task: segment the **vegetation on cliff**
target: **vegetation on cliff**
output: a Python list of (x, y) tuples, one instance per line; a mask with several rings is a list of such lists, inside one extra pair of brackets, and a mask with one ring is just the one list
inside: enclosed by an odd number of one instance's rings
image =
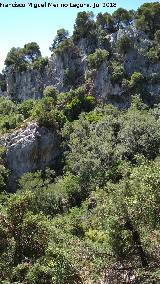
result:
[[(27, 121), (35, 120), (42, 126), (56, 129), (61, 138), (61, 146), (63, 150), (60, 166), (53, 168), (38, 169), (34, 172), (26, 172), (17, 182), (17, 189), (15, 193), (8, 192), (8, 186), (10, 171), (7, 167), (5, 146), (0, 148), (0, 277), (1, 284), (61, 284), (94, 283), (115, 284), (119, 283), (142, 284), (159, 284), (160, 277), (160, 174), (160, 105), (146, 104), (145, 78), (139, 71), (129, 74), (125, 73), (123, 61), (126, 51), (134, 46), (134, 42), (126, 35), (119, 40), (116, 48), (120, 56), (110, 61), (109, 66), (112, 84), (124, 86), (126, 98), (130, 96), (130, 106), (121, 110), (97, 97), (92, 84), (92, 75), (108, 60), (113, 59), (113, 52), (106, 36), (131, 22), (135, 21), (138, 28), (145, 32), (150, 39), (152, 44), (144, 55), (159, 60), (159, 38), (160, 24), (158, 15), (160, 8), (160, 4), (156, 2), (142, 5), (137, 11), (127, 11), (123, 9), (119, 9), (111, 15), (107, 13), (99, 13), (95, 21), (92, 13), (80, 12), (77, 17), (72, 38), (70, 39), (67, 31), (63, 29), (58, 31), (51, 47), (52, 51), (62, 55), (64, 49), (72, 49), (74, 58), (79, 56), (79, 50), (76, 43), (83, 38), (88, 38), (88, 43), (96, 48), (87, 54), (88, 74), (83, 85), (74, 87), (67, 92), (60, 92), (53, 86), (47, 86), (43, 91), (43, 98), (37, 101), (31, 99), (18, 103), (4, 97), (0, 97), (0, 132), (2, 144), (4, 136), (18, 128)], [(6, 60), (6, 71), (10, 64), (21, 71), (25, 68), (45, 65), (39, 49), (36, 43), (30, 43), (21, 48), (11, 50), (8, 54)], [(4, 75), (0, 79), (0, 86), (4, 85)]]

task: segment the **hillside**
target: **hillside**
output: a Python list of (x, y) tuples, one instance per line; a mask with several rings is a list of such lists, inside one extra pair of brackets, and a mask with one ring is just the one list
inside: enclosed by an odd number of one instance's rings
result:
[(59, 30), (50, 47), (52, 54), (50, 58), (42, 58), (39, 46), (34, 42), (28, 43), (20, 48), (13, 47), (8, 53), (5, 62), (5, 68), (0, 76), (0, 283), (5, 284), (128, 284), (160, 284), (160, 76), (160, 2), (142, 4), (137, 11), (130, 11), (120, 8), (112, 14), (100, 13), (95, 17), (91, 12), (78, 12), (72, 36), (63, 28)]

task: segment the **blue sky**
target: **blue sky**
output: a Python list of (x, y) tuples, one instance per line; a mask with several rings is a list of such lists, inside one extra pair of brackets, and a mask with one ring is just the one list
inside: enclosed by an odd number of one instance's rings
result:
[[(27, 7), (25, 8), (0, 8), (0, 72), (3, 67), (3, 63), (9, 50), (13, 47), (23, 47), (25, 43), (33, 41), (37, 42), (39, 45), (43, 56), (49, 56), (50, 54), (49, 48), (56, 34), (56, 30), (63, 27), (69, 31), (71, 35), (75, 19), (78, 11), (84, 10), (83, 8), (79, 9), (75, 8), (41, 8), (35, 9)], [(97, 0), (98, 1), (90, 0), (76, 0), (71, 1), (67, 0), (58, 1), (60, 0), (51, 0), (45, 2), (59, 3), (90, 3), (88, 4), (98, 3), (102, 6), (102, 3), (112, 2), (117, 4), (117, 8), (122, 7), (128, 9), (136, 9), (142, 4), (146, 2), (154, 2), (156, 1), (130, 0), (116, 0), (111, 1)], [(89, 8), (85, 10), (93, 11), (95, 15), (99, 12), (106, 12), (112, 13), (116, 8), (105, 8), (101, 7), (97, 9)], [(23, 3), (42, 3), (45, 1), (39, 0), (28, 0), (17, 0), (16, 2)], [(12, 0), (2, 0), (1, 3), (16, 3)]]

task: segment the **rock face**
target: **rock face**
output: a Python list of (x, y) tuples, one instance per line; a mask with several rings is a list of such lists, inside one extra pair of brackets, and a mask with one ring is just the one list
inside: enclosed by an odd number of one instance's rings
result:
[[(117, 105), (128, 105), (128, 101), (124, 103), (125, 98), (124, 97), (122, 85), (115, 84), (113, 85), (111, 81), (111, 74), (108, 65), (113, 60), (120, 60), (123, 64), (125, 74), (129, 77), (135, 72), (141, 72), (146, 79), (145, 86), (146, 90), (155, 100), (160, 101), (160, 62), (154, 62), (148, 61), (145, 55), (148, 52), (149, 48), (153, 46), (153, 42), (149, 40), (146, 34), (136, 29), (134, 22), (129, 25), (121, 27), (118, 31), (107, 35), (106, 37), (110, 43), (113, 58), (110, 59), (110, 62), (104, 62), (97, 72), (92, 82), (95, 88), (95, 93), (96, 97)], [(87, 54), (95, 52), (96, 48), (100, 48), (99, 43), (89, 41), (87, 38), (81, 38), (75, 47), (79, 51), (79, 56), (76, 56), (71, 48), (61, 54), (55, 54), (50, 58), (47, 66), (41, 71), (32, 69), (22, 72), (14, 71), (12, 68), (8, 70), (6, 77), (7, 85), (7, 92), (9, 97), (19, 102), (31, 98), (38, 99), (42, 97), (43, 89), (47, 86), (52, 85), (56, 87), (59, 92), (65, 92), (80, 85), (85, 82), (85, 76), (87, 72)], [(129, 36), (133, 43), (133, 47), (128, 49), (125, 55), (123, 56), (117, 53), (117, 41), (125, 35), (125, 34)], [(72, 82), (69, 82), (72, 77)]]
[(65, 54), (63, 59), (59, 56), (53, 55), (49, 60), (47, 65), (43, 71), (32, 69), (25, 71), (21, 72), (15, 71), (11, 68), (8, 70), (6, 79), (7, 83), (7, 91), (10, 98), (16, 101), (20, 102), (30, 98), (36, 99), (40, 99), (43, 93), (43, 89), (47, 86), (53, 85), (60, 92), (68, 91), (70, 88), (70, 86), (66, 84), (65, 71), (68, 70), (74, 74), (84, 74), (84, 64), (82, 63), (80, 58), (72, 58), (70, 54)]
[(6, 155), (6, 161), (7, 165), (11, 172), (11, 182), (13, 186), (13, 180), (16, 181), (22, 174), (36, 170), (40, 169), (44, 169), (48, 166), (56, 166), (56, 161), (60, 154), (60, 146), (59, 148), (60, 142), (56, 130), (50, 130), (45, 127), (41, 127), (36, 123), (29, 123), (26, 128), (18, 130), (10, 134), (6, 137), (1, 137), (0, 144), (6, 147), (7, 150)]

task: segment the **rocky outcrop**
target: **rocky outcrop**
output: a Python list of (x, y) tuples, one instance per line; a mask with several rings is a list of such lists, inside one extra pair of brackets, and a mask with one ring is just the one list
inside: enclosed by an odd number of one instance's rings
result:
[[(85, 82), (84, 78), (87, 71), (87, 57), (88, 53), (93, 53), (95, 49), (100, 47), (96, 41), (83, 38), (82, 37), (74, 48), (78, 50), (79, 55), (75, 56), (74, 50), (68, 46), (67, 52), (62, 52), (62, 54), (53, 54), (43, 71), (32, 69), (22, 72), (14, 71), (11, 67), (8, 71), (6, 76), (7, 84), (7, 91), (10, 98), (19, 102), (31, 98), (38, 99), (42, 97), (43, 89), (47, 86), (52, 85), (56, 87), (59, 92), (64, 92), (79, 86)], [(128, 79), (134, 72), (141, 72), (146, 79), (145, 88), (146, 90), (151, 96), (156, 98), (156, 101), (160, 100), (160, 77), (155, 81), (152, 77), (157, 78), (160, 68), (160, 62), (153, 63), (147, 60), (146, 56), (144, 55), (153, 44), (146, 34), (136, 29), (134, 21), (129, 25), (122, 26), (117, 32), (106, 35), (106, 37), (110, 43), (112, 52), (112, 56), (110, 60), (121, 60), (124, 67), (124, 71)], [(98, 70), (96, 70), (96, 76), (94, 77), (93, 84), (95, 88), (95, 94), (97, 98), (114, 103), (118, 106), (122, 103), (124, 106), (124, 100), (127, 107), (128, 103), (124, 97), (123, 88), (118, 84), (112, 84), (110, 70), (109, 72), (108, 63), (104, 62)], [(125, 55), (123, 56), (117, 53), (117, 41), (126, 34), (129, 36), (133, 44), (132, 48), (129, 48)]]
[[(81, 58), (71, 58), (72, 54), (64, 54), (63, 58), (54, 54), (51, 58), (49, 58), (47, 66), (43, 70), (29, 69), (23, 72), (15, 71), (12, 67), (8, 69), (6, 77), (7, 85), (7, 91), (10, 98), (19, 102), (23, 101), (30, 98), (36, 99), (40, 99), (43, 93), (43, 89), (47, 86), (53, 85), (60, 92), (68, 91), (72, 87), (68, 84), (66, 84), (65, 71), (67, 70), (75, 74), (84, 74), (84, 64)], [(83, 82), (81, 81), (78, 83), (80, 84)]]
[(6, 152), (6, 162), (7, 166), (11, 172), (10, 180), (13, 188), (13, 181), (15, 182), (22, 174), (40, 169), (44, 169), (48, 166), (55, 166), (58, 158), (60, 154), (60, 141), (56, 130), (47, 129), (46, 127), (40, 127), (36, 122), (32, 122), (27, 125), (23, 130), (22, 128), (0, 139), (0, 144), (6, 147), (7, 151)]

